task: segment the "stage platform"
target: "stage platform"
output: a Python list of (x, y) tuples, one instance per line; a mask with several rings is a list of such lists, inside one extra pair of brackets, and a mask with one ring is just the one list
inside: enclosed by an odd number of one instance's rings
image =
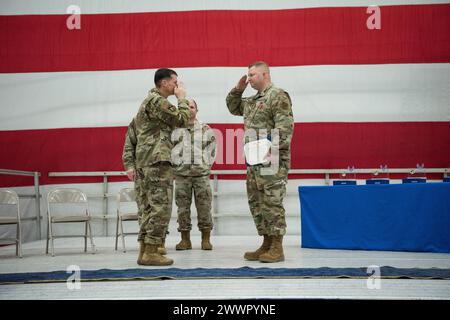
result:
[[(177, 251), (174, 248), (179, 239), (177, 234), (170, 234), (167, 240), (168, 257), (174, 259), (174, 265), (167, 267), (143, 267), (136, 264), (138, 245), (134, 237), (127, 237), (127, 252), (114, 251), (114, 237), (95, 237), (96, 254), (82, 252), (82, 239), (57, 239), (55, 243), (55, 258), (45, 254), (45, 240), (23, 244), (23, 259), (14, 257), (15, 248), (11, 246), (0, 248), (0, 274), (49, 272), (50, 271), (65, 271), (69, 265), (78, 265), (82, 271), (105, 269), (117, 270), (134, 269), (164, 269), (171, 268), (186, 269), (240, 268), (244, 267), (255, 268), (366, 268), (370, 266), (387, 266), (397, 268), (429, 268), (450, 269), (450, 254), (438, 253), (346, 250), (305, 249), (300, 247), (300, 236), (285, 236), (285, 262), (268, 264), (243, 260), (244, 251), (255, 249), (259, 244), (260, 238), (256, 236), (212, 236), (212, 242), (214, 247), (212, 251), (200, 251), (200, 235), (192, 235), (193, 250)], [(349, 278), (329, 277), (290, 278), (281, 276), (266, 278), (212, 278), (153, 280), (137, 280), (117, 279), (110, 281), (82, 281), (80, 289), (69, 290), (66, 282), (0, 284), (0, 299), (150, 299), (154, 300), (183, 299), (355, 299), (450, 299), (450, 280), (436, 279), (388, 279), (381, 277), (378, 288), (368, 288), (368, 278), (347, 277)]]

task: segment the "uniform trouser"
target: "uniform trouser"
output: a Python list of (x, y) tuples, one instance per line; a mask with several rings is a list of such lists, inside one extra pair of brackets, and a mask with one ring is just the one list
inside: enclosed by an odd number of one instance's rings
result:
[(173, 171), (170, 162), (160, 162), (147, 167), (141, 168), (136, 171), (137, 176), (135, 186), (137, 202), (139, 208), (138, 213), (139, 231), (138, 240), (143, 240), (147, 244), (151, 244), (156, 245), (161, 244), (166, 235), (171, 215), (172, 208), (173, 182)]
[(175, 180), (175, 199), (178, 210), (178, 231), (189, 231), (192, 229), (191, 218), (191, 212), (192, 194), (194, 194), (195, 204), (197, 211), (198, 226), (199, 230), (211, 230), (213, 226), (211, 211), (212, 194), (211, 189), (209, 175), (192, 177), (188, 176), (182, 176), (176, 175)]
[[(141, 200), (142, 196), (140, 195), (142, 182), (142, 178), (143, 173), (139, 170), (136, 170), (135, 174), (134, 185), (135, 192), (136, 196), (136, 200), (138, 211), (138, 222), (139, 226), (141, 226), (142, 220), (142, 215), (144, 208)], [(139, 230), (138, 237), (138, 241), (140, 241), (144, 240), (145, 235), (142, 233), (140, 229)]]
[[(143, 213), (145, 208), (143, 205), (143, 201), (140, 200), (144, 197), (143, 196), (139, 196), (141, 189), (142, 181), (143, 177), (140, 177), (143, 175), (141, 170), (141, 174), (137, 173), (140, 171), (136, 171), (135, 179), (134, 183), (135, 187), (136, 200), (138, 211), (138, 225), (141, 226), (142, 222)], [(139, 230), (138, 236), (137, 240), (138, 242), (143, 241), (145, 237), (145, 233), (140, 229)], [(170, 212), (172, 212), (172, 198), (170, 201)], [(166, 237), (169, 232), (167, 229), (166, 233)]]
[(263, 167), (253, 167), (249, 166), (247, 169), (247, 193), (250, 210), (259, 235), (284, 235), (286, 231), (285, 210), (283, 206), (283, 200), (286, 194), (287, 174), (288, 170), (280, 167), (276, 174), (268, 175), (261, 174)]

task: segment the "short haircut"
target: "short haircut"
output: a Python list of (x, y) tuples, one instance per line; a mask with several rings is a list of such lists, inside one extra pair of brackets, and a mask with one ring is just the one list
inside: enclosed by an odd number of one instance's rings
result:
[(264, 67), (265, 70), (269, 73), (270, 73), (269, 69), (269, 65), (266, 62), (262, 61), (257, 61), (252, 64), (248, 66), (248, 69), (251, 69), (253, 67)]
[(165, 68), (160, 68), (162, 69), (158, 69), (155, 73), (154, 80), (156, 87), (160, 87), (161, 83), (162, 80), (171, 78), (172, 75), (178, 76), (176, 72), (174, 70)]

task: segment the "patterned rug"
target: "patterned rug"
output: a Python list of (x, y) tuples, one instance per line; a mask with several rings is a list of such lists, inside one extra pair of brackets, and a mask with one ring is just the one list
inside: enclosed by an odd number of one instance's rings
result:
[[(355, 268), (332, 268), (328, 267), (312, 268), (252, 268), (248, 267), (234, 268), (201, 268), (189, 269), (148, 267), (147, 268), (141, 268), (117, 270), (106, 269), (92, 270), (80, 270), (79, 277), (79, 281), (120, 281), (143, 280), (210, 279), (244, 278), (253, 279), (290, 278), (294, 279), (311, 278), (335, 278), (361, 279), (376, 275), (365, 267)], [(429, 268), (425, 269), (419, 268), (397, 268), (388, 266), (384, 266), (380, 268), (379, 278), (384, 279), (433, 279), (450, 280), (450, 269)], [(74, 272), (60, 271), (46, 272), (16, 273), (0, 274), (0, 284), (39, 283), (66, 282), (69, 277), (74, 277)]]

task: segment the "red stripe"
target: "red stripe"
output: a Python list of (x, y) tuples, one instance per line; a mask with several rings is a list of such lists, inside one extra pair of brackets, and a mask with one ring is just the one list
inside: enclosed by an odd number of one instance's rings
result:
[[(384, 163), (391, 168), (402, 168), (415, 167), (417, 163), (424, 163), (426, 167), (450, 167), (450, 122), (378, 122), (376, 123), (296, 123), (292, 146), (292, 168), (298, 169), (329, 168), (341, 169), (353, 165), (357, 168), (377, 168)], [(121, 157), (126, 127), (108, 127), (106, 128), (86, 128), (12, 131), (0, 131), (0, 168), (33, 171), (42, 172), (41, 184), (61, 183), (101, 182), (101, 178), (49, 178), (47, 172), (82, 171), (123, 171)], [(0, 175), (0, 187), (29, 185), (33, 183), (32, 178)], [(237, 165), (236, 160), (231, 164), (215, 164), (213, 168), (218, 170), (245, 169), (244, 165)], [(211, 126), (225, 133), (226, 129), (242, 128), (241, 124), (212, 124)], [(110, 181), (124, 181), (124, 178), (115, 178)]]
[(423, 63), (450, 62), (450, 5), (446, 4), (425, 5), (381, 6), (381, 30), (368, 30), (365, 23), (369, 16), (364, 7), (319, 8), (285, 10), (251, 11), (214, 10), (205, 11), (111, 14), (81, 14), (81, 30), (67, 30), (66, 23), (69, 15), (0, 16), (0, 72), (7, 73), (31, 72), (114, 70), (172, 67), (245, 66), (256, 60), (265, 60), (274, 66), (345, 64)]

